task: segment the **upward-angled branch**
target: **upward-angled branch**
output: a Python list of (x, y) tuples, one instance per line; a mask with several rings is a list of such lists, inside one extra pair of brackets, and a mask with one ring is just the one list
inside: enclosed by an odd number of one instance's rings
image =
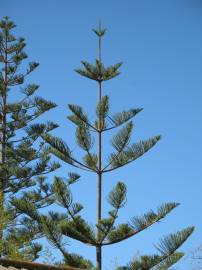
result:
[(158, 250), (160, 254), (155, 254), (151, 256), (142, 256), (138, 259), (136, 259), (130, 262), (127, 267), (128, 270), (133, 270), (144, 269), (151, 270), (149, 269), (156, 270), (166, 270), (184, 256), (184, 253), (180, 252), (176, 252), (176, 251), (187, 239), (192, 233), (194, 229), (193, 227), (189, 227), (174, 234), (171, 234), (167, 236), (161, 240), (159, 245), (157, 245), (157, 250)]
[(131, 224), (125, 224), (124, 227), (124, 231), (122, 231), (122, 226), (114, 229), (108, 234), (108, 241), (103, 243), (102, 245), (111, 245), (120, 242), (129, 238), (133, 236), (154, 224), (162, 219), (175, 208), (180, 204), (177, 203), (166, 203), (162, 205), (157, 209), (157, 212), (151, 211), (147, 213), (142, 217), (135, 217), (131, 219)]
[(52, 147), (48, 149), (50, 152), (65, 162), (75, 167), (85, 170), (89, 171), (93, 171), (95, 170), (87, 166), (81, 162), (73, 158), (72, 153), (66, 143), (61, 139), (57, 137), (55, 137), (49, 134), (41, 134), (42, 138)]
[(117, 152), (114, 156), (109, 162), (102, 170), (104, 173), (108, 167), (114, 162), (114, 160), (118, 159), (120, 155), (121, 155), (128, 144), (130, 139), (133, 126), (132, 122), (129, 122), (125, 127), (121, 129), (117, 135), (115, 135), (111, 142), (113, 147), (117, 150)]
[(66, 117), (75, 124), (79, 126), (80, 125), (86, 125), (90, 128), (91, 128), (96, 131), (98, 130), (89, 122), (89, 121), (86, 114), (83, 111), (82, 107), (81, 107), (77, 105), (75, 105), (69, 104), (68, 107), (73, 113), (74, 114)]
[(119, 113), (117, 113), (111, 116), (107, 115), (107, 119), (108, 117), (110, 124), (111, 122), (111, 126), (104, 129), (102, 130), (104, 131), (108, 131), (112, 129), (116, 128), (130, 120), (134, 117), (140, 112), (144, 109), (141, 108), (137, 108), (139, 109), (131, 109), (127, 111), (123, 111)]
[(110, 217), (105, 219), (100, 220), (100, 221), (97, 225), (97, 226), (102, 233), (100, 238), (99, 241), (101, 245), (105, 239), (109, 234), (113, 228), (114, 225), (116, 220), (118, 217), (117, 215), (120, 208), (121, 208), (125, 205), (126, 201), (126, 187), (124, 183), (120, 182), (118, 182), (115, 188), (113, 188), (108, 197), (108, 201), (110, 204), (110, 205), (115, 209), (109, 212)]
[(126, 149), (126, 151), (122, 151), (121, 153), (117, 155), (112, 153), (109, 161), (111, 168), (103, 170), (103, 173), (109, 172), (128, 164), (133, 161), (135, 160), (144, 154), (148, 151), (160, 140), (161, 136), (156, 136), (154, 137), (149, 139), (145, 141), (140, 141), (139, 143), (135, 144), (133, 144)]

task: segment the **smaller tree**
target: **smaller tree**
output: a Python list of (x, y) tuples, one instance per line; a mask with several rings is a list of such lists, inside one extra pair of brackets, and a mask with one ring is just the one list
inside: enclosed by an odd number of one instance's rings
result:
[[(40, 135), (48, 132), (58, 126), (51, 122), (44, 124), (33, 123), (33, 121), (46, 112), (56, 106), (54, 103), (35, 95), (38, 90), (39, 86), (35, 84), (24, 84), (28, 75), (37, 68), (39, 64), (35, 62), (29, 62), (27, 69), (23, 63), (27, 56), (24, 50), (26, 45), (24, 37), (18, 39), (12, 34), (15, 24), (6, 16), (0, 23), (0, 123), (0, 221), (0, 257), (17, 258), (23, 258), (29, 260), (34, 260), (38, 256), (41, 246), (32, 241), (41, 236), (41, 232), (36, 222), (18, 212), (12, 205), (12, 201), (15, 196), (20, 199), (29, 201), (37, 210), (52, 203), (52, 194), (51, 186), (46, 183), (46, 174), (53, 171), (59, 167), (58, 163), (50, 162), (50, 155), (44, 146), (44, 142), (40, 139)], [(21, 86), (19, 92), (17, 86)]]
[[(110, 110), (109, 99), (107, 95), (102, 96), (102, 86), (104, 82), (116, 77), (120, 74), (119, 70), (121, 63), (116, 64), (108, 67), (104, 66), (101, 59), (101, 40), (106, 31), (100, 28), (94, 31), (99, 40), (99, 57), (93, 65), (82, 60), (83, 69), (76, 69), (77, 73), (96, 82), (98, 86), (98, 102), (96, 108), (96, 114), (95, 121), (91, 122), (86, 112), (79, 105), (68, 105), (72, 115), (67, 118), (76, 125), (76, 140), (79, 146), (85, 153), (82, 161), (75, 158), (72, 151), (62, 139), (53, 136), (49, 134), (41, 134), (45, 141), (49, 144), (49, 148), (52, 153), (61, 160), (72, 166), (95, 174), (97, 179), (97, 219), (94, 227), (90, 226), (88, 222), (81, 216), (82, 205), (73, 201), (73, 196), (71, 190), (71, 185), (79, 181), (80, 176), (76, 173), (70, 173), (68, 179), (56, 177), (53, 186), (55, 197), (55, 202), (65, 210), (65, 214), (60, 214), (52, 211), (47, 215), (42, 214), (28, 201), (24, 201), (17, 199), (13, 202), (15, 206), (39, 224), (52, 244), (61, 251), (64, 259), (63, 263), (73, 266), (89, 268), (93, 265), (78, 255), (68, 253), (64, 245), (64, 237), (68, 237), (79, 241), (87, 245), (95, 247), (96, 253), (96, 266), (98, 270), (102, 270), (102, 249), (106, 246), (115, 244), (123, 241), (141, 232), (166, 217), (166, 215), (180, 204), (174, 202), (162, 204), (156, 211), (151, 210), (140, 217), (134, 217), (128, 222), (117, 225), (117, 221), (120, 209), (123, 208), (126, 202), (126, 185), (122, 182), (118, 182), (109, 194), (108, 199), (111, 209), (106, 216), (103, 217), (102, 209), (103, 175), (120, 168), (132, 162), (142, 156), (154, 146), (160, 140), (160, 136), (155, 136), (150, 139), (131, 144), (130, 140), (133, 128), (132, 118), (136, 116), (142, 109), (138, 108), (123, 111), (119, 113), (111, 114)], [(194, 228), (190, 227), (183, 230), (165, 237), (157, 247), (159, 253), (149, 256), (141, 256), (139, 259), (131, 261), (128, 265), (118, 269), (139, 270), (147, 270), (151, 269), (160, 270), (168, 269), (172, 265), (178, 261), (184, 254), (177, 250), (191, 234)], [(123, 126), (111, 140), (112, 146), (114, 150), (104, 162), (103, 154), (106, 149), (103, 145), (103, 133), (116, 128)], [(97, 143), (95, 148), (92, 134), (97, 134)]]
[(191, 263), (192, 267), (193, 270), (201, 270), (202, 268), (202, 245), (198, 246), (195, 250), (193, 250), (189, 256), (189, 259), (191, 259)]

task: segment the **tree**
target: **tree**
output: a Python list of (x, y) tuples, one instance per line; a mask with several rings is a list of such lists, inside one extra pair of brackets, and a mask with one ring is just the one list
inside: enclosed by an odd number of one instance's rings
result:
[[(40, 138), (40, 134), (53, 130), (57, 125), (51, 122), (44, 124), (39, 124), (32, 122), (47, 111), (55, 107), (54, 103), (35, 95), (38, 90), (39, 86), (35, 84), (25, 84), (26, 79), (29, 74), (37, 68), (39, 64), (35, 62), (29, 62), (27, 69), (23, 61), (28, 57), (24, 51), (26, 45), (24, 37), (18, 39), (11, 33), (15, 25), (7, 16), (0, 21), (0, 99), (0, 192), (0, 256), (2, 257), (34, 260), (41, 249), (40, 245), (32, 241), (40, 236), (40, 232), (38, 226), (25, 216), (18, 213), (12, 205), (12, 201), (14, 197), (28, 199), (37, 209), (44, 207), (52, 202), (50, 185), (47, 184), (45, 174), (53, 171), (60, 166), (58, 163), (50, 163), (50, 155), (44, 146), (44, 142)], [(19, 92), (16, 86), (21, 86)]]
[(200, 245), (191, 252), (188, 257), (189, 261), (191, 261), (191, 265), (193, 270), (201, 270), (202, 268), (202, 245)]
[[(72, 114), (67, 118), (76, 125), (76, 139), (79, 146), (85, 153), (82, 161), (74, 157), (73, 152), (63, 140), (57, 137), (47, 134), (42, 135), (43, 139), (49, 144), (49, 150), (58, 158), (68, 164), (79, 169), (94, 173), (97, 177), (98, 186), (97, 191), (97, 221), (95, 227), (90, 226), (81, 215), (82, 205), (78, 203), (73, 202), (73, 196), (70, 189), (72, 184), (76, 183), (80, 177), (77, 173), (69, 173), (69, 179), (64, 179), (59, 177), (55, 177), (53, 188), (55, 195), (56, 203), (61, 206), (66, 210), (66, 214), (59, 214), (52, 211), (47, 215), (42, 214), (33, 207), (30, 209), (30, 205), (27, 200), (27, 207), (19, 200), (14, 201), (15, 206), (34, 220), (38, 222), (42, 228), (45, 228), (46, 235), (50, 242), (62, 252), (64, 259), (64, 263), (77, 267), (84, 267), (89, 268), (91, 265), (82, 258), (74, 254), (68, 253), (64, 246), (63, 236), (70, 237), (88, 245), (94, 246), (96, 250), (96, 255), (97, 269), (102, 270), (102, 248), (108, 245), (112, 245), (127, 239), (133, 236), (154, 224), (162, 219), (176, 207), (179, 203), (164, 203), (155, 211), (149, 211), (141, 217), (133, 217), (130, 222), (116, 225), (119, 210), (123, 207), (126, 201), (126, 185), (122, 182), (118, 182), (109, 194), (108, 201), (112, 208), (107, 218), (103, 218), (102, 205), (102, 179), (103, 175), (126, 165), (137, 159), (143, 155), (148, 151), (160, 140), (160, 136), (155, 136), (150, 139), (131, 144), (130, 140), (133, 127), (132, 118), (136, 116), (142, 109), (132, 109), (113, 114), (110, 113), (109, 96), (102, 96), (102, 83), (118, 76), (120, 73), (121, 62), (106, 68), (103, 64), (101, 57), (101, 42), (106, 30), (100, 28), (97, 30), (93, 30), (99, 40), (99, 57), (94, 64), (82, 61), (83, 69), (76, 69), (77, 73), (98, 83), (98, 103), (96, 109), (96, 117), (95, 122), (90, 121), (86, 112), (79, 105), (68, 105)], [(129, 269), (133, 270), (144, 269), (167, 269), (181, 258), (183, 253), (176, 251), (193, 232), (193, 227), (190, 227), (166, 237), (160, 242), (158, 249), (159, 253), (149, 256), (142, 256), (136, 260), (131, 261), (126, 267), (121, 267), (118, 269)], [(106, 164), (103, 159), (104, 148), (102, 139), (103, 133), (121, 126), (121, 128), (111, 141), (114, 152), (110, 154)], [(94, 153), (95, 149), (94, 140), (92, 134), (97, 134), (97, 153)]]

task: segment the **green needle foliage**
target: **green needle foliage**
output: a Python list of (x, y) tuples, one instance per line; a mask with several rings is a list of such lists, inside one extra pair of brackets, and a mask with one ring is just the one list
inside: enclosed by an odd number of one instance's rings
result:
[[(77, 173), (69, 173), (69, 179), (55, 177), (53, 188), (55, 196), (55, 202), (64, 209), (63, 214), (54, 213), (52, 212), (45, 216), (40, 214), (36, 207), (27, 200), (27, 206), (19, 199), (14, 202), (15, 206), (39, 224), (43, 229), (52, 245), (60, 250), (64, 258), (63, 263), (76, 267), (91, 268), (92, 264), (83, 258), (73, 254), (69, 254), (65, 248), (64, 243), (65, 237), (72, 238), (90, 246), (94, 246), (96, 250), (96, 269), (102, 270), (102, 248), (107, 245), (112, 245), (127, 239), (137, 234), (163, 219), (174, 209), (180, 204), (174, 202), (164, 203), (155, 211), (151, 210), (142, 216), (132, 217), (127, 223), (117, 224), (117, 219), (119, 214), (119, 210), (125, 206), (127, 189), (123, 182), (118, 182), (109, 194), (107, 199), (111, 209), (106, 218), (103, 218), (102, 207), (102, 178), (103, 174), (114, 170), (120, 168), (144, 155), (148, 151), (160, 140), (160, 136), (156, 136), (136, 143), (131, 143), (131, 136), (133, 128), (133, 124), (132, 119), (143, 109), (139, 108), (134, 108), (114, 114), (110, 113), (109, 96), (102, 96), (102, 82), (107, 81), (119, 75), (121, 63), (105, 67), (101, 59), (101, 38), (105, 34), (106, 30), (100, 28), (97, 30), (93, 30), (98, 37), (99, 41), (99, 57), (93, 65), (83, 61), (83, 68), (75, 70), (80, 75), (97, 82), (99, 99), (96, 108), (96, 114), (95, 121), (90, 121), (87, 114), (82, 107), (75, 105), (68, 105), (71, 113), (67, 118), (74, 123), (76, 127), (75, 135), (78, 146), (85, 152), (82, 161), (73, 156), (73, 152), (63, 140), (59, 138), (46, 133), (42, 134), (43, 139), (49, 144), (48, 150), (59, 159), (72, 166), (86, 171), (93, 172), (97, 177), (98, 186), (97, 203), (97, 220), (95, 226), (90, 225), (87, 221), (82, 218), (81, 213), (83, 206), (73, 200), (73, 196), (71, 190), (71, 185), (77, 183), (80, 177)], [(176, 251), (190, 235), (193, 231), (193, 226), (163, 238), (157, 246), (158, 253), (150, 256), (142, 256), (136, 260), (131, 261), (124, 267), (119, 267), (119, 269), (137, 270), (162, 269), (167, 269), (179, 260), (185, 254)], [(119, 127), (121, 128), (111, 140), (113, 151), (105, 161), (103, 154), (104, 147), (102, 139), (103, 133)], [(96, 145), (98, 149), (97, 153), (94, 153)]]
[(24, 205), (26, 208), (26, 200), (35, 208), (38, 209), (50, 205), (53, 201), (53, 191), (51, 186), (47, 184), (45, 174), (53, 171), (59, 167), (58, 163), (50, 163), (50, 154), (44, 147), (44, 143), (41, 139), (40, 135), (50, 131), (58, 126), (53, 123), (39, 124), (32, 122), (44, 113), (56, 106), (53, 102), (48, 101), (36, 95), (39, 86), (35, 84), (26, 84), (26, 77), (36, 69), (39, 64), (35, 62), (26, 63), (27, 56), (24, 50), (26, 44), (24, 38), (17, 38), (12, 34), (15, 24), (6, 17), (0, 21), (0, 125), (0, 218), (1, 222), (0, 227), (0, 257), (31, 260), (37, 259), (41, 246), (31, 240), (36, 240), (41, 234), (37, 223), (26, 217), (20, 213), (11, 205), (15, 197), (25, 199)]

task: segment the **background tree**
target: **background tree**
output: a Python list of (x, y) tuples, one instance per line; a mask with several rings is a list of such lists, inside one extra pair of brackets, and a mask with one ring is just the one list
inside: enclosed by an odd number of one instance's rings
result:
[(189, 262), (191, 267), (191, 269), (196, 270), (201, 270), (202, 268), (202, 245), (199, 246), (192, 251), (188, 255), (186, 259), (190, 261)]
[(26, 217), (17, 212), (11, 203), (14, 196), (21, 198), (25, 198), (38, 209), (44, 207), (52, 202), (51, 196), (52, 192), (49, 185), (47, 184), (45, 175), (59, 167), (58, 163), (50, 163), (50, 155), (44, 147), (44, 142), (39, 138), (40, 134), (54, 129), (56, 125), (50, 122), (45, 124), (33, 124), (33, 120), (37, 119), (42, 114), (56, 106), (54, 103), (35, 95), (38, 90), (39, 86), (35, 84), (25, 84), (26, 78), (39, 64), (35, 62), (28, 63), (28, 67), (23, 63), (27, 56), (24, 50), (26, 44), (24, 38), (17, 38), (11, 33), (15, 25), (7, 16), (0, 21), (0, 102), (0, 205), (0, 256), (3, 257), (33, 260), (38, 256), (41, 246), (31, 241), (40, 237), (40, 231), (36, 224)]
[[(49, 145), (49, 150), (57, 157), (61, 160), (75, 167), (86, 171), (95, 173), (97, 177), (97, 219), (95, 227), (90, 226), (81, 216), (82, 205), (74, 202), (70, 186), (78, 181), (80, 176), (75, 173), (69, 173), (69, 179), (55, 177), (53, 188), (55, 195), (56, 203), (66, 210), (66, 214), (59, 214), (52, 211), (47, 215), (41, 214), (33, 205), (33, 208), (27, 200), (27, 205), (25, 208), (25, 203), (17, 199), (14, 202), (15, 206), (34, 220), (46, 231), (46, 235), (50, 242), (62, 252), (64, 259), (64, 263), (78, 267), (84, 267), (89, 268), (91, 265), (82, 258), (76, 255), (69, 254), (65, 248), (63, 240), (63, 236), (70, 237), (90, 246), (94, 246), (96, 250), (96, 268), (102, 270), (102, 249), (104, 246), (116, 244), (133, 236), (161, 220), (179, 204), (174, 202), (162, 204), (155, 212), (151, 210), (141, 217), (132, 217), (129, 223), (117, 224), (117, 220), (119, 211), (125, 204), (126, 200), (126, 185), (122, 182), (118, 182), (109, 194), (108, 201), (112, 209), (108, 213), (108, 217), (103, 218), (102, 205), (102, 179), (103, 175), (126, 165), (142, 156), (148, 151), (160, 140), (160, 136), (155, 136), (147, 140), (144, 140), (137, 143), (130, 143), (130, 140), (133, 128), (132, 118), (136, 116), (142, 109), (132, 109), (113, 114), (110, 113), (109, 96), (102, 94), (102, 83), (119, 75), (121, 63), (116, 64), (108, 67), (104, 66), (101, 59), (101, 42), (106, 30), (100, 28), (92, 31), (98, 36), (99, 42), (99, 57), (93, 65), (82, 60), (83, 69), (76, 69), (76, 72), (85, 77), (97, 82), (98, 86), (98, 103), (96, 109), (96, 118), (94, 122), (90, 121), (86, 112), (79, 105), (68, 105), (72, 114), (67, 118), (76, 125), (76, 139), (79, 146), (85, 153), (82, 161), (75, 158), (72, 151), (62, 139), (48, 134), (41, 135)], [(176, 251), (190, 235), (193, 231), (193, 227), (190, 227), (162, 239), (157, 247), (158, 253), (148, 256), (143, 256), (130, 262), (127, 266), (118, 268), (135, 270), (144, 269), (167, 269), (181, 258), (183, 253)], [(112, 139), (111, 143), (114, 150), (108, 157), (108, 159), (104, 162), (103, 154), (105, 149), (103, 145), (103, 133), (116, 128), (123, 126)], [(97, 134), (97, 144), (94, 144), (94, 139), (92, 134)]]

